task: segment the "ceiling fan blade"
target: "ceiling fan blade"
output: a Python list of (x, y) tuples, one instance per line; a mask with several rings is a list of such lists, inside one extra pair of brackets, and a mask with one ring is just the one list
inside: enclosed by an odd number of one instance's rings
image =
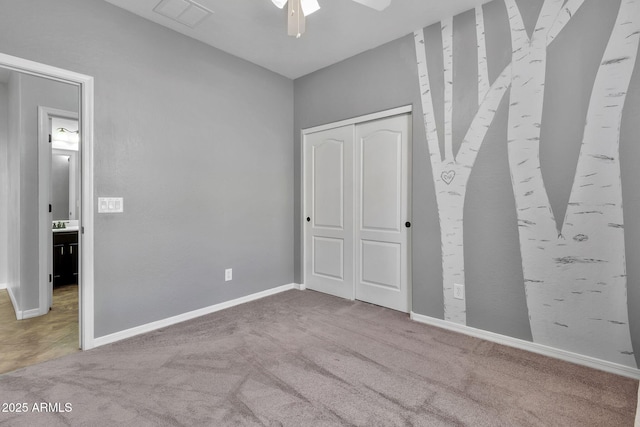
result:
[(308, 16), (316, 11), (320, 9), (320, 7), (317, 1), (318, 0), (301, 0), (301, 7), (303, 12), (305, 16)]
[(273, 4), (277, 6), (278, 8), (282, 9), (285, 5), (287, 2), (287, 0), (272, 0)]
[(385, 9), (390, 5), (391, 1), (392, 0), (352, 0), (358, 3), (372, 8), (376, 10), (381, 11)]

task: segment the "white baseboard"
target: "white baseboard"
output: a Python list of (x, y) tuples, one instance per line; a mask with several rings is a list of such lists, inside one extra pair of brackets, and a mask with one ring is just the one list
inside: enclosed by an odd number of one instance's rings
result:
[(0, 283), (0, 290), (4, 290), (7, 289), (7, 284), (5, 283)]
[(304, 284), (300, 284), (294, 283), (293, 285), (295, 289), (300, 290), (306, 290), (306, 285)]
[(15, 296), (12, 288), (7, 286), (6, 289), (10, 298), (14, 311), (17, 320), (22, 320), (40, 316), (43, 314), (40, 312), (39, 308), (27, 310), (20, 310)]
[(209, 314), (269, 296), (290, 290), (297, 289), (296, 284), (288, 284), (263, 291), (200, 309), (178, 315), (139, 326), (114, 333), (100, 337), (94, 339), (92, 348), (97, 347), (115, 342), (141, 334), (149, 332), (189, 320)]
[(640, 370), (615, 363), (539, 344), (463, 325), (411, 312), (410, 315), (411, 319), (417, 322), (422, 323), (460, 333), (515, 348), (570, 362), (634, 379), (640, 379)]
[(35, 308), (37, 309), (26, 310), (22, 311), (22, 320), (36, 317), (44, 315), (41, 313), (39, 308)]
[(19, 310), (19, 306), (16, 297), (13, 292), (13, 290), (11, 287), (7, 287), (7, 289), (16, 317), (17, 320), (22, 320), (23, 318), (23, 314), (21, 310)]

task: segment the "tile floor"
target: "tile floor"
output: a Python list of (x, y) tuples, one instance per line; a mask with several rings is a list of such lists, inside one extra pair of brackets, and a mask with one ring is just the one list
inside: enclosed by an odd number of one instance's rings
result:
[(17, 321), (7, 290), (0, 290), (0, 344), (0, 374), (20, 368), (53, 359), (79, 351), (78, 318), (78, 285), (68, 285), (55, 288), (53, 295), (53, 308), (47, 315), (23, 320)]

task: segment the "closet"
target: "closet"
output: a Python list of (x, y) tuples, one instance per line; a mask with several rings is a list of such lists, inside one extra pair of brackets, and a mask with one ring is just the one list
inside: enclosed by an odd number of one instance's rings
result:
[(306, 288), (345, 298), (360, 300), (405, 312), (410, 310), (409, 270), (410, 230), (410, 176), (411, 114), (405, 113), (388, 117), (325, 126), (317, 130), (306, 130), (303, 137), (304, 161), (304, 278)]

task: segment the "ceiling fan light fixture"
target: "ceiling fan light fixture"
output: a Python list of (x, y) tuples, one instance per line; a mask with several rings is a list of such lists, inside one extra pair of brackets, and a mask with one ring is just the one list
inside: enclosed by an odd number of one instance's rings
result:
[[(282, 9), (288, 2), (288, 35), (298, 38), (305, 32), (305, 17), (310, 15), (320, 9), (320, 6), (317, 0), (271, 0), (273, 4)], [(369, 7), (379, 11), (386, 9), (390, 4), (392, 0), (352, 0), (358, 3)]]
[(372, 8), (378, 11), (382, 11), (387, 8), (390, 4), (392, 0), (352, 0), (354, 1), (365, 6)]
[[(308, 16), (320, 9), (320, 6), (317, 0), (301, 0), (300, 3), (302, 11), (305, 16)], [(281, 9), (286, 5), (288, 0), (272, 0), (272, 3)]]
[(321, 8), (320, 7), (317, 0), (301, 0), (301, 6), (304, 16), (308, 16), (317, 11)]
[(277, 6), (277, 7), (281, 9), (286, 5), (287, 1), (288, 0), (272, 0), (273, 4)]

